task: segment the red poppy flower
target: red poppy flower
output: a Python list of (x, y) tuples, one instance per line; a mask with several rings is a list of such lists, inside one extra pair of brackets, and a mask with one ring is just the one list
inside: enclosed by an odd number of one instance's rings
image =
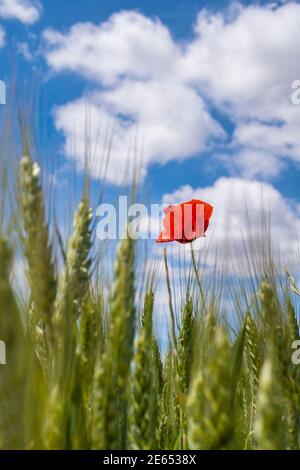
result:
[(158, 243), (162, 243), (176, 241), (183, 244), (190, 243), (197, 238), (205, 236), (213, 211), (213, 207), (209, 204), (199, 200), (193, 199), (175, 206), (171, 205), (164, 210), (165, 216), (163, 220), (163, 229), (156, 241)]

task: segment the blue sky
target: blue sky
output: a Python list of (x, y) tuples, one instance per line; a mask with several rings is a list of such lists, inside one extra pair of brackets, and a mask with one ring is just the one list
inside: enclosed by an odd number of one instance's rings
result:
[[(289, 245), (296, 243), (296, 235), (289, 234), (300, 229), (300, 200), (299, 187), (300, 165), (300, 107), (291, 103), (291, 85), (293, 80), (300, 79), (300, 5), (296, 2), (249, 2), (234, 3), (226, 1), (121, 1), (100, 2), (95, 0), (71, 1), (0, 0), (0, 78), (9, 83), (16, 70), (19, 87), (27, 90), (25, 83), (39, 83), (40, 107), (39, 134), (42, 152), (48, 162), (47, 177), (56, 183), (59, 197), (64, 197), (67, 185), (74, 178), (73, 163), (77, 164), (76, 187), (80, 188), (83, 157), (84, 128), (89, 115), (91, 139), (95, 155), (91, 171), (96, 191), (100, 186), (99, 173), (103, 165), (103, 156), (107, 150), (107, 136), (114, 132), (110, 164), (107, 176), (107, 198), (112, 200), (119, 191), (126, 172), (136, 161), (136, 154), (141, 161), (144, 194), (154, 202), (178, 200), (196, 195), (203, 198), (209, 197), (219, 210), (219, 220), (225, 220), (226, 209), (233, 203), (233, 227), (242, 209), (243, 198), (251, 194), (250, 207), (255, 217), (260, 188), (276, 212), (274, 221), (278, 238), (289, 238)], [(222, 226), (217, 237), (222, 239)], [(14, 98), (8, 93), (8, 101)]]

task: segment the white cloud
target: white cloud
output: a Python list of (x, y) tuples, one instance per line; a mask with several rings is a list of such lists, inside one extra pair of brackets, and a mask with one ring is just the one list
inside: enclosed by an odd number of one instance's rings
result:
[(41, 3), (37, 0), (0, 0), (0, 17), (6, 19), (16, 19), (26, 24), (32, 24), (39, 20), (41, 11)]
[(300, 4), (288, 4), (280, 8), (273, 10), (259, 6), (253, 6), (246, 8), (239, 8), (233, 17), (227, 19), (225, 14), (210, 14), (205, 11), (199, 14), (196, 27), (196, 39), (189, 45), (187, 53), (184, 58), (185, 70), (187, 77), (201, 84), (218, 105), (229, 106), (235, 116), (269, 120), (285, 118), (289, 111), (291, 84), (299, 75), (300, 67), (298, 62), (300, 33), (299, 27), (300, 15)]
[[(182, 80), (178, 69), (179, 59), (182, 53), (180, 48), (173, 40), (168, 30), (157, 20), (153, 20), (133, 12), (122, 12), (112, 16), (108, 21), (98, 26), (89, 23), (74, 25), (68, 34), (64, 35), (52, 30), (45, 31), (44, 36), (48, 45), (47, 61), (55, 71), (69, 70), (80, 74), (89, 79), (99, 82), (101, 89), (89, 94), (85, 99), (80, 99), (59, 108), (55, 112), (56, 127), (66, 135), (66, 150), (68, 155), (76, 134), (76, 146), (75, 159), (80, 162), (82, 158), (85, 141), (86, 100), (90, 103), (91, 113), (91, 135), (95, 137), (99, 124), (114, 127), (114, 135), (107, 178), (110, 182), (119, 183), (124, 180), (124, 174), (128, 167), (128, 151), (137, 135), (138, 143), (136, 152), (131, 152), (131, 161), (137, 158), (141, 161), (143, 175), (149, 162), (159, 162), (164, 163), (172, 159), (182, 159), (203, 150), (208, 146), (211, 139), (223, 137), (224, 133), (221, 127), (210, 115), (202, 99), (193, 88)], [(103, 166), (103, 150), (100, 138), (92, 171), (96, 175), (99, 168)]]
[[(85, 155), (89, 152), (89, 165), (92, 174), (97, 180), (103, 173), (108, 152), (111, 154), (108, 178), (111, 182), (112, 177), (116, 184), (120, 184), (124, 181), (126, 168), (128, 161), (125, 150), (121, 156), (119, 152), (125, 147), (124, 139), (126, 131), (120, 124), (115, 128), (112, 117), (106, 112), (96, 105), (82, 98), (62, 106), (56, 108), (54, 112), (55, 125), (58, 130), (63, 131), (66, 137), (64, 148), (64, 153), (75, 160), (79, 169), (83, 169), (85, 164)], [(112, 131), (114, 135), (113, 144), (113, 152), (110, 151), (112, 136)], [(92, 147), (88, 151), (89, 142), (91, 142)]]
[[(226, 11), (210, 13), (203, 9), (198, 15), (193, 38), (184, 44), (174, 40), (167, 28), (158, 19), (148, 18), (136, 12), (120, 11), (101, 24), (83, 23), (76, 24), (65, 35), (52, 29), (44, 32), (46, 47), (45, 56), (48, 63), (55, 72), (71, 71), (91, 80), (95, 90), (88, 98), (94, 110), (94, 118), (115, 126), (116, 136), (111, 157), (112, 167), (108, 179), (115, 182), (127, 165), (125, 157), (133, 134), (138, 134), (143, 142), (144, 173), (149, 162), (158, 161), (163, 163), (171, 159), (182, 159), (201, 152), (211, 143), (223, 139), (224, 131), (205, 104), (207, 99), (220, 111), (229, 117), (235, 127), (232, 138), (228, 137), (227, 155), (233, 172), (249, 178), (276, 176), (290, 159), (300, 162), (300, 107), (291, 103), (291, 83), (300, 76), (299, 46), (300, 42), (300, 4), (275, 2), (266, 6), (243, 6), (235, 4)], [(82, 154), (82, 127), (84, 103), (82, 98), (59, 108), (56, 113), (56, 125), (65, 135), (68, 149), (75, 132), (79, 142), (76, 159)], [(94, 160), (100, 159), (101, 151)]]
[[(57, 108), (55, 112), (55, 122), (57, 129), (62, 130), (66, 136), (65, 152), (81, 163), (86, 143), (86, 123), (88, 114), (90, 135), (93, 142), (99, 141), (94, 149), (94, 157), (91, 164), (92, 174), (96, 176), (103, 167), (103, 157), (106, 153), (107, 149), (103, 131), (113, 130), (113, 136), (108, 171), (106, 176), (108, 180), (117, 184), (133, 177), (128, 170), (128, 165), (135, 163), (141, 166), (140, 170), (144, 175), (147, 165), (151, 162), (157, 162), (164, 163), (174, 158), (181, 159), (193, 154), (207, 146), (208, 137), (218, 137), (222, 135), (222, 131), (205, 109), (202, 101), (194, 91), (179, 83), (171, 83), (153, 80), (149, 83), (131, 81), (125, 81), (116, 89), (93, 93), (86, 97)], [(102, 127), (102, 136), (98, 133)], [(71, 142), (76, 142), (75, 147)], [(121, 116), (127, 116), (124, 120)]]
[[(263, 262), (262, 253), (269, 245), (269, 236), (273, 249), (274, 261), (282, 267), (285, 263), (293, 269), (299, 267), (299, 247), (300, 219), (297, 206), (288, 201), (271, 184), (254, 181), (245, 180), (238, 178), (228, 178), (222, 177), (216, 181), (213, 186), (194, 189), (190, 186), (183, 186), (173, 193), (164, 195), (163, 202), (173, 204), (194, 198), (205, 200), (214, 206), (214, 211), (205, 241), (205, 245), (208, 251), (208, 264), (213, 265), (216, 259), (216, 252), (218, 257), (218, 264), (223, 264), (232, 272), (249, 274), (248, 262), (250, 256), (250, 263), (253, 269)], [(246, 245), (248, 248), (248, 252), (244, 250)], [(263, 222), (267, 225), (262, 229)]]
[[(298, 130), (300, 123), (300, 108), (291, 103), (291, 83), (300, 76), (299, 44), (300, 40), (300, 4), (289, 3), (279, 8), (252, 6), (244, 9), (240, 6), (229, 14), (210, 14), (205, 10), (199, 14), (196, 26), (196, 38), (189, 46), (182, 65), (187, 79), (191, 80), (206, 93), (217, 107), (229, 115), (236, 126), (232, 144), (242, 148), (242, 154), (237, 161), (238, 167), (248, 175), (250, 162), (245, 159), (245, 151), (252, 154), (253, 166), (258, 163), (255, 174), (261, 169), (263, 177), (269, 167), (271, 177), (281, 169), (280, 158), (285, 157), (300, 161), (300, 139)], [(270, 161), (265, 163), (259, 160), (264, 155), (263, 159)], [(273, 165), (276, 159), (280, 160)]]
[(249, 147), (245, 146), (239, 151), (232, 155), (219, 156), (219, 160), (227, 167), (232, 174), (236, 175), (240, 175), (247, 179), (254, 179), (258, 177), (263, 178), (267, 180), (278, 175), (284, 166), (284, 160), (276, 156), (271, 152), (261, 150), (259, 146), (252, 148), (249, 144)]
[(5, 33), (4, 29), (0, 26), (0, 48), (4, 46), (5, 42)]
[(46, 57), (49, 64), (55, 71), (70, 70), (106, 85), (113, 85), (125, 76), (131, 78), (145, 80), (151, 78), (164, 76), (170, 78), (173, 68), (175, 72), (177, 60), (180, 54), (180, 49), (173, 40), (167, 28), (157, 20), (153, 20), (135, 12), (125, 11), (112, 15), (107, 22), (96, 25), (89, 23), (78, 23), (71, 28), (68, 34), (62, 34), (54, 30), (45, 31), (44, 36), (50, 48), (47, 52)]
[(262, 122), (253, 121), (246, 124), (242, 123), (238, 125), (234, 134), (234, 140), (237, 145), (258, 152), (260, 150), (264, 151), (270, 155), (270, 161), (274, 157), (277, 159), (278, 163), (281, 158), (289, 158), (297, 162), (300, 162), (300, 137), (299, 133), (300, 119), (300, 107), (293, 105), (293, 108), (288, 117), (280, 125), (274, 124), (266, 124)]

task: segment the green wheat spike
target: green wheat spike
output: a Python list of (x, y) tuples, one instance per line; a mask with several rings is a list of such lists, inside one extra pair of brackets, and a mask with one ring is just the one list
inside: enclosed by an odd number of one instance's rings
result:
[(258, 449), (269, 450), (279, 450), (285, 448), (284, 427), (283, 414), (282, 397), (280, 387), (280, 382), (277, 373), (273, 355), (269, 355), (264, 362), (260, 376), (257, 403), (257, 416), (255, 424), (255, 436)]
[(188, 401), (188, 440), (189, 448), (194, 450), (199, 449), (223, 449), (229, 447), (233, 432), (232, 401), (232, 392), (231, 388), (232, 382), (232, 378), (230, 358), (230, 346), (226, 333), (221, 327), (217, 327), (213, 344), (211, 346), (207, 361), (197, 372), (193, 380), (189, 394)]

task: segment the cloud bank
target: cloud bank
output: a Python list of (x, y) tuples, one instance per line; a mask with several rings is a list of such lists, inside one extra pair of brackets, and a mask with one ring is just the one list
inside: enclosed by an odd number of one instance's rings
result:
[[(65, 34), (49, 28), (44, 34), (46, 61), (55, 73), (70, 72), (83, 76), (88, 82), (93, 91), (55, 110), (55, 123), (65, 136), (65, 152), (82, 162), (83, 149), (86, 137), (84, 132), (87, 106), (91, 108), (91, 134), (95, 140), (99, 127), (109, 126), (115, 130), (111, 155), (111, 169), (107, 176), (111, 182), (118, 183), (128, 164), (128, 150), (138, 136), (138, 147), (143, 159), (143, 171), (152, 162), (164, 162), (174, 159), (183, 159), (211, 148), (220, 155), (233, 173), (249, 178), (271, 178), (276, 176), (288, 161), (300, 162), (300, 109), (291, 103), (291, 82), (300, 77), (299, 45), (300, 41), (300, 5), (295, 3), (280, 4), (270, 6), (242, 6), (237, 4), (220, 13), (201, 10), (195, 23), (192, 39), (185, 43), (174, 40), (168, 28), (155, 18), (149, 18), (137, 12), (121, 11), (98, 25), (87, 23), (77, 23)], [(222, 119), (216, 118), (212, 108), (221, 113), (234, 125), (233, 134), (225, 133)], [(95, 152), (95, 175), (103, 154), (103, 138)], [(76, 151), (70, 154), (76, 139)]]
[[(153, 20), (134, 12), (122, 12), (112, 16), (108, 21), (97, 26), (87, 23), (73, 26), (66, 36), (52, 30), (46, 31), (44, 36), (48, 45), (47, 60), (50, 66), (56, 71), (67, 70), (78, 73), (98, 84), (99, 88), (85, 97), (57, 109), (55, 113), (56, 126), (66, 134), (67, 148), (71, 147), (75, 128), (76, 132), (76, 152), (75, 157), (82, 158), (85, 141), (85, 125), (87, 102), (91, 112), (91, 132), (93, 142), (99, 130), (99, 124), (114, 129), (114, 133), (109, 170), (107, 178), (117, 184), (123, 177), (128, 164), (127, 154), (137, 137), (139, 158), (143, 159), (143, 170), (151, 162), (166, 162), (172, 159), (182, 159), (205, 149), (210, 139), (222, 137), (224, 133), (220, 125), (213, 119), (200, 95), (181, 78), (180, 61), (182, 53), (179, 47), (173, 40), (168, 29), (157, 20)], [(104, 139), (99, 139), (95, 165), (96, 174), (104, 151), (102, 147)], [(132, 154), (132, 159), (138, 156)]]

